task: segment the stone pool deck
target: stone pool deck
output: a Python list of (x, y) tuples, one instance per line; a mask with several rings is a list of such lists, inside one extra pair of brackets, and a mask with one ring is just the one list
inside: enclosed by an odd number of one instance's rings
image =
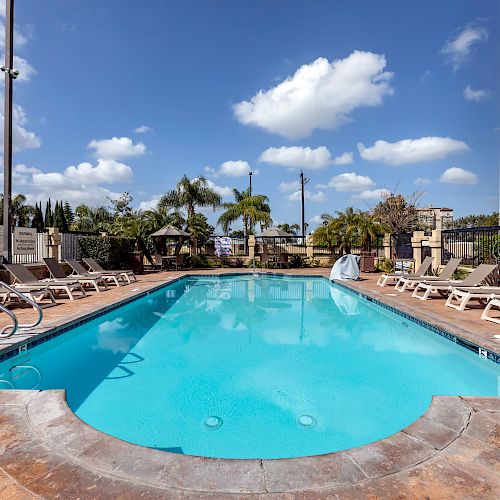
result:
[[(381, 441), (350, 450), (314, 457), (280, 460), (230, 460), (201, 458), (156, 451), (126, 443), (89, 427), (75, 416), (65, 402), (64, 391), (0, 391), (0, 499), (33, 498), (102, 498), (106, 499), (165, 498), (269, 498), (274, 499), (345, 498), (394, 499), (419, 498), (498, 498), (500, 486), (500, 398), (458, 397), (435, 397), (426, 414), (407, 428)], [(409, 293), (394, 295), (392, 287), (375, 287), (376, 276), (365, 275), (365, 280), (348, 286), (494, 352), (500, 352), (500, 326), (479, 319), (480, 310), (469, 310), (462, 313), (445, 307), (443, 299), (424, 302), (411, 298)], [(59, 306), (46, 308), (44, 323), (35, 332), (0, 340), (0, 353), (47, 334), (56, 328), (121, 302), (188, 272), (141, 275), (136, 283), (73, 302), (64, 299)], [(284, 270), (283, 273), (328, 275), (327, 269)], [(225, 270), (196, 271), (195, 274), (219, 274)], [(19, 317), (32, 317), (32, 310), (21, 310)]]

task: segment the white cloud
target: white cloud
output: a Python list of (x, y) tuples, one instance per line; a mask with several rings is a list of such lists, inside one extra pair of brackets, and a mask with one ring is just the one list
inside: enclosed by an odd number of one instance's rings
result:
[(242, 160), (238, 160), (234, 161), (230, 160), (231, 161), (226, 161), (219, 166), (218, 173), (219, 175), (223, 175), (231, 177), (238, 177), (247, 176), (252, 169), (248, 162)]
[(68, 178), (84, 186), (102, 184), (125, 183), (130, 182), (133, 176), (132, 170), (129, 166), (112, 159), (98, 159), (95, 166), (88, 162), (83, 162), (76, 166), (68, 166), (63, 174)]
[(313, 149), (309, 147), (301, 147), (297, 146), (287, 147), (284, 146), (279, 148), (270, 147), (261, 153), (258, 161), (274, 165), (287, 167), (291, 169), (304, 169), (317, 170), (325, 168), (332, 163), (331, 155), (328, 149), (323, 146)]
[(207, 179), (207, 185), (221, 196), (225, 198), (232, 197), (233, 195), (233, 190), (231, 187), (227, 186), (221, 186), (217, 185), (213, 182), (212, 181)]
[(320, 214), (317, 214), (315, 215), (309, 219), (309, 222), (312, 224), (318, 224), (316, 225), (322, 224), (323, 220)]
[(336, 165), (345, 165), (353, 163), (353, 153), (351, 152), (344, 152), (344, 153), (335, 158), (334, 157), (333, 164)]
[(369, 190), (365, 190), (352, 196), (352, 199), (356, 200), (369, 201), (378, 201), (383, 199), (390, 195), (390, 193), (387, 189), (383, 188), (379, 188), (377, 189)]
[(464, 98), (469, 101), (479, 102), (480, 101), (486, 99), (490, 96), (490, 91), (485, 89), (479, 89), (475, 90), (473, 89), (469, 86), (468, 86), (464, 89), (463, 94)]
[[(313, 193), (305, 189), (304, 194), (304, 198), (307, 200), (314, 202), (322, 202), (326, 201), (326, 197), (324, 193), (320, 191)], [(298, 190), (288, 196), (288, 200), (293, 201), (300, 201), (301, 199), (301, 192), (302, 191)]]
[[(13, 151), (17, 153), (26, 150), (39, 148), (41, 145), (41, 138), (39, 137), (33, 132), (28, 131), (24, 126), (27, 122), (26, 113), (22, 107), (14, 104), (13, 107)], [(0, 113), (0, 146), (3, 151), (3, 113)]]
[(458, 35), (448, 41), (440, 51), (446, 56), (448, 62), (452, 64), (453, 70), (455, 71), (467, 60), (471, 53), (473, 44), (474, 45), (481, 42), (486, 42), (489, 34), (486, 28), (479, 26), (468, 26), (461, 31)]
[(423, 186), (432, 184), (432, 180), (427, 178), (420, 177), (416, 179), (415, 178), (414, 184), (417, 185)]
[[(14, 56), (14, 68), (19, 71), (19, 75), (16, 81), (29, 81), (32, 76), (36, 74), (36, 70), (29, 64), (27, 60), (18, 56)], [(4, 56), (1, 57), (4, 59)]]
[(90, 149), (94, 149), (94, 155), (96, 158), (117, 160), (129, 157), (140, 156), (146, 154), (146, 146), (141, 142), (134, 144), (131, 138), (125, 137), (114, 137), (110, 139), (100, 140), (93, 139), (87, 146)]
[(22, 185), (29, 203), (33, 203), (55, 197), (69, 202), (74, 205), (84, 203), (93, 206), (106, 204), (108, 197), (117, 198), (120, 194), (102, 186), (130, 182), (133, 176), (132, 168), (115, 160), (99, 159), (94, 165), (85, 161), (75, 166), (70, 166), (61, 172), (43, 172), (39, 169), (21, 164), (16, 165), (13, 170), (13, 179), (16, 185)]
[(160, 198), (160, 196), (154, 196), (152, 199), (144, 201), (140, 202), (138, 209), (143, 211), (156, 209), (158, 205)]
[(146, 125), (142, 125), (138, 127), (133, 131), (136, 133), (142, 134), (150, 132), (153, 130), (152, 127)]
[(348, 192), (360, 192), (368, 189), (372, 187), (375, 183), (370, 177), (359, 175), (354, 172), (345, 173), (332, 177), (329, 183), (329, 187), (335, 188), (337, 191)]
[(285, 192), (296, 191), (301, 188), (300, 187), (300, 182), (298, 181), (293, 181), (289, 182), (281, 182), (278, 187), (279, 190)]
[(261, 90), (248, 101), (241, 101), (234, 106), (235, 117), (243, 124), (258, 126), (268, 131), (290, 138), (307, 137), (315, 129), (332, 129), (352, 120), (351, 113), (361, 107), (381, 105), (384, 97), (393, 93), (390, 83), (393, 74), (385, 71), (386, 63), (385, 56), (368, 52), (356, 51), (345, 58), (330, 62), (325, 58), (319, 58), (309, 64), (301, 66), (293, 75), (269, 90)]
[(432, 161), (444, 158), (451, 154), (470, 150), (468, 146), (465, 142), (446, 137), (423, 137), (418, 139), (407, 139), (392, 143), (382, 140), (376, 141), (374, 145), (370, 147), (366, 147), (361, 143), (357, 144), (360, 155), (364, 160), (371, 161), (378, 161), (386, 164), (397, 165)]
[(478, 178), (476, 174), (470, 171), (463, 169), (459, 167), (451, 167), (444, 171), (439, 180), (444, 183), (457, 184), (468, 184), (466, 185), (476, 184)]

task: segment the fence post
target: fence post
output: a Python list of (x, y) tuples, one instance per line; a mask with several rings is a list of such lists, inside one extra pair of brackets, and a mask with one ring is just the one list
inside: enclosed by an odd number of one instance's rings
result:
[(384, 236), (383, 241), (384, 253), (384, 257), (388, 259), (392, 259), (391, 250), (391, 233), (385, 233)]
[(248, 238), (248, 251), (249, 259), (253, 259), (255, 255), (255, 236), (253, 235), (249, 235)]
[(60, 248), (62, 241), (62, 239), (58, 228), (48, 227), (48, 253), (49, 257), (56, 259), (58, 263), (60, 259)]
[(413, 231), (411, 241), (413, 254), (413, 258), (415, 261), (415, 270), (421, 265), (422, 259), (422, 247), (421, 242), (427, 239), (424, 231)]
[(311, 258), (315, 257), (314, 256), (314, 246), (313, 235), (307, 235), (306, 238), (306, 257)]
[(431, 249), (431, 255), (434, 260), (436, 268), (440, 267), (442, 263), (442, 231), (437, 229), (432, 231), (431, 236), (429, 240), (429, 245)]

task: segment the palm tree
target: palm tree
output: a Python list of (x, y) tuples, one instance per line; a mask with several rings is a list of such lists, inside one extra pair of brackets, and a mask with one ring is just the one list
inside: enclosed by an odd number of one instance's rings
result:
[(191, 180), (185, 174), (177, 184), (175, 189), (164, 194), (161, 198), (158, 204), (158, 209), (170, 208), (179, 209), (186, 209), (188, 219), (194, 215), (197, 206), (206, 207), (213, 207), (214, 210), (221, 205), (222, 199), (219, 193), (209, 186), (208, 181), (203, 177), (196, 178)]
[(385, 227), (377, 221), (373, 215), (349, 207), (343, 212), (336, 212), (336, 217), (326, 214), (322, 214), (323, 224), (315, 230), (313, 236), (314, 244), (321, 245), (326, 245), (332, 253), (336, 249), (341, 253), (350, 253), (352, 245), (359, 245), (364, 250), (369, 250), (372, 244), (378, 236), (385, 232)]
[(146, 257), (151, 264), (154, 265), (152, 257), (147, 244), (147, 239), (151, 231), (150, 221), (146, 218), (141, 210), (136, 211), (132, 210), (126, 215), (116, 217), (112, 226), (112, 233), (117, 236), (134, 239), (138, 250), (143, 252)]
[(32, 215), (34, 215), (34, 207), (26, 204), (26, 197), (22, 194), (16, 194), (12, 199), (12, 225), (17, 226), (27, 227), (29, 224), (29, 220)]
[(233, 194), (236, 202), (229, 202), (222, 205), (225, 211), (219, 218), (218, 222), (222, 227), (223, 230), (226, 234), (230, 229), (230, 225), (240, 219), (242, 220), (244, 233), (245, 236), (252, 232), (255, 224), (260, 223), (262, 227), (266, 227), (272, 224), (271, 211), (269, 204), (269, 199), (263, 195), (251, 195), (249, 189), (241, 191), (233, 188)]

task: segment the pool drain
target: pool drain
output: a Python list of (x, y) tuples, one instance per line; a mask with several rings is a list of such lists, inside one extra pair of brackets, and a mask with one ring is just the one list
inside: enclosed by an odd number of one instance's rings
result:
[(317, 422), (315, 418), (309, 415), (301, 415), (298, 420), (299, 424), (303, 426), (303, 427), (310, 428), (315, 427)]
[(215, 430), (221, 427), (223, 423), (222, 419), (220, 417), (214, 416), (210, 416), (205, 419), (204, 424), (207, 429), (211, 430)]

